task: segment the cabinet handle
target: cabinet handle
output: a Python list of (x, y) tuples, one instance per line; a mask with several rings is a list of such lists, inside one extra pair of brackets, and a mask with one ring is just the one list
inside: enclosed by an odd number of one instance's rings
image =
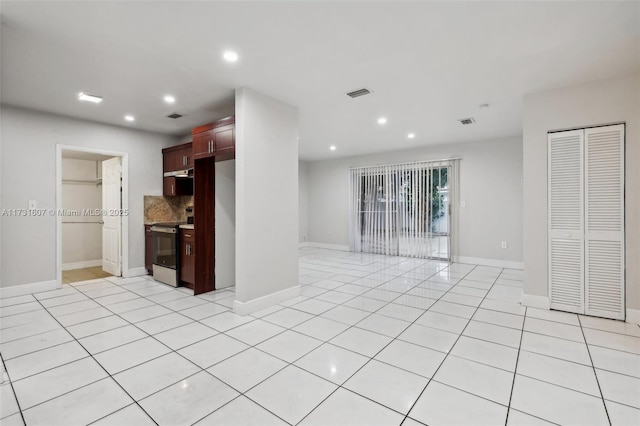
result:
[(191, 237), (191, 235), (190, 234), (186, 234), (185, 232), (185, 237)]
[(175, 194), (174, 185), (173, 183), (171, 186), (171, 193), (172, 195)]

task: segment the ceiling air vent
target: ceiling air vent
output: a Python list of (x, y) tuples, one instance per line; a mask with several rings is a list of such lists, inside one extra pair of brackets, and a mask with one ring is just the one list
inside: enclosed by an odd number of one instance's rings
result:
[(462, 124), (465, 125), (469, 125), (475, 123), (475, 122), (474, 118), (463, 118), (465, 119), (461, 119), (457, 120)]
[(352, 98), (354, 98), (366, 95), (371, 93), (373, 92), (366, 88), (362, 88), (347, 93), (347, 95), (351, 97)]
[(173, 114), (167, 116), (168, 118), (177, 119), (183, 117), (183, 115), (177, 113), (173, 113)]

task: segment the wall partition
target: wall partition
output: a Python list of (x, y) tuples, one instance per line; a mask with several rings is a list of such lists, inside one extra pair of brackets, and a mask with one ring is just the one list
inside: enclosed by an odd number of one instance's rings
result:
[(452, 234), (456, 232), (457, 214), (455, 207), (458, 194), (459, 159), (417, 162), (350, 168), (350, 251), (410, 257), (450, 260), (452, 252)]

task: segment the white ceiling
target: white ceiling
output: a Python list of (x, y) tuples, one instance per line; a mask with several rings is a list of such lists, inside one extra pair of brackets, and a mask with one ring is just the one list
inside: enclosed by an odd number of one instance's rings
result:
[[(300, 115), (300, 157), (309, 160), (445, 143), (469, 141), (517, 135), (522, 133), (522, 96), (527, 93), (635, 72), (640, 69), (640, 2), (396, 2), (108, 2), (2, 2), (1, 102), (95, 121), (178, 135), (188, 134), (191, 128), (233, 113), (234, 88), (247, 86), (299, 107)], [(77, 94), (81, 91), (102, 95), (105, 101), (98, 105), (77, 102)], [(375, 92), (363, 98), (349, 99), (344, 93), (365, 86)], [(233, 65), (220, 58), (225, 49), (236, 49), (241, 59)], [(169, 92), (178, 99), (174, 106), (163, 104), (162, 97)], [(456, 119), (473, 116), (478, 123), (462, 127)], [(174, 111), (186, 115), (177, 121), (164, 117)], [(124, 114), (134, 114), (136, 121), (130, 124), (123, 121)], [(382, 114), (389, 119), (384, 127), (375, 122)], [(481, 103), (490, 103), (490, 109), (478, 109)], [(411, 131), (417, 135), (412, 141), (405, 136)]]

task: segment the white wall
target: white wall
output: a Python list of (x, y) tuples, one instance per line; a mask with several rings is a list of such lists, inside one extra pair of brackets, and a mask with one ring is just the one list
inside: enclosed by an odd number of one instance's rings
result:
[(235, 224), (235, 201), (235, 160), (215, 162), (215, 270), (216, 288), (223, 288), (235, 285), (235, 252), (236, 248), (235, 237), (235, 233), (236, 229)]
[(292, 293), (299, 291), (298, 278), (298, 116), (296, 108), (246, 88), (236, 90), (236, 301), (234, 307), (239, 312), (249, 312), (263, 302), (267, 305), (279, 302), (278, 297), (290, 297)]
[(525, 295), (548, 297), (547, 240), (547, 131), (622, 122), (626, 122), (626, 176), (625, 201), (626, 227), (625, 231), (626, 247), (626, 281), (627, 309), (640, 309), (640, 171), (638, 165), (640, 158), (640, 73), (613, 79), (593, 82), (576, 86), (527, 95), (524, 99), (523, 137), (524, 141), (524, 227)]
[[(90, 262), (102, 261), (102, 228), (99, 222), (100, 217), (82, 216), (67, 216), (62, 218), (62, 259), (63, 269), (73, 269), (97, 265), (89, 265)], [(62, 209), (72, 211), (81, 211), (85, 209), (102, 209), (102, 187), (96, 184), (98, 165), (102, 165), (97, 161), (62, 158)]]
[[(511, 262), (522, 262), (522, 139), (517, 137), (500, 140), (424, 147), (424, 148), (313, 162), (309, 163), (309, 242), (348, 246), (349, 171), (349, 167), (460, 157), (460, 200), (466, 203), (466, 208), (460, 208), (458, 246), (455, 255), (469, 258), (490, 259)], [(509, 247), (503, 250), (500, 246), (500, 241), (507, 241)]]
[[(162, 161), (161, 148), (176, 144), (176, 138), (163, 135), (89, 122), (2, 105), (1, 146), (1, 196), (3, 209), (26, 208), (30, 199), (38, 201), (38, 208), (56, 209), (56, 144), (87, 147), (129, 153), (129, 268), (144, 267), (143, 194), (162, 194)], [(41, 217), (1, 217), (2, 237), (2, 287), (32, 283), (56, 280), (56, 217), (48, 216)]]
[(301, 243), (308, 241), (308, 163), (304, 161), (299, 161), (298, 166), (298, 179), (299, 193), (298, 210), (299, 230), (298, 241)]

